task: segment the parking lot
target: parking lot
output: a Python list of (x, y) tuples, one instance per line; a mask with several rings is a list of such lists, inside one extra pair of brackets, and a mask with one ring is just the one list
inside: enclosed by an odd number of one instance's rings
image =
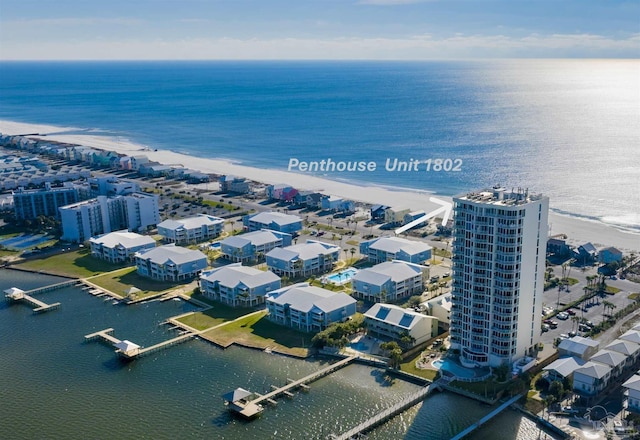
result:
[[(596, 325), (602, 322), (608, 314), (612, 314), (633, 302), (628, 296), (632, 293), (640, 292), (640, 285), (627, 280), (614, 279), (607, 279), (606, 284), (621, 289), (616, 294), (610, 295), (597, 296), (571, 309), (573, 314), (581, 320), (586, 320)], [(587, 285), (586, 277), (597, 273), (595, 268), (590, 268), (585, 271), (577, 270), (569, 276), (578, 279), (579, 283), (562, 290), (556, 288), (545, 291), (543, 295), (543, 308), (554, 309), (577, 300), (585, 294), (584, 289)], [(566, 319), (560, 319), (556, 316), (551, 319), (557, 323), (557, 328), (542, 333), (541, 340), (544, 344), (552, 344), (554, 340), (562, 335), (568, 335), (574, 331), (578, 334), (583, 334), (586, 328), (578, 329), (579, 323), (572, 319), (572, 315), (567, 316)], [(604, 309), (607, 302), (616, 307)]]

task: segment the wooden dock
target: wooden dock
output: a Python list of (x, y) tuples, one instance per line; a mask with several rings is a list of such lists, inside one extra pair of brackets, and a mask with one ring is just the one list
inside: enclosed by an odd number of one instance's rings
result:
[(232, 402), (236, 411), (240, 414), (249, 419), (254, 417), (263, 411), (263, 407), (260, 403), (267, 402), (273, 404), (275, 403), (274, 398), (283, 395), (293, 398), (293, 394), (289, 391), (298, 388), (305, 390), (309, 389), (307, 384), (323, 377), (352, 363), (356, 358), (356, 356), (350, 356), (300, 379), (296, 380), (288, 380), (287, 384), (281, 387), (272, 386), (273, 390), (266, 394), (260, 395), (255, 399), (243, 403), (237, 402)]
[[(33, 313), (40, 313), (56, 309), (60, 307), (60, 303), (58, 302), (52, 304), (48, 304), (35, 298), (28, 294), (34, 290), (26, 292), (16, 288), (6, 290), (7, 294), (5, 296), (7, 300), (16, 301), (23, 301), (34, 306)], [(45, 287), (40, 289), (33, 289), (36, 290), (44, 291)]]
[(372, 417), (350, 430), (340, 435), (330, 435), (328, 439), (335, 440), (347, 440), (355, 438), (379, 425), (384, 423), (399, 414), (412, 407), (423, 400), (439, 386), (435, 383), (433, 383), (428, 386), (421, 389), (416, 393), (410, 396), (398, 403)]
[(193, 338), (197, 334), (190, 332), (191, 333), (182, 334), (176, 337), (145, 348), (126, 340), (121, 340), (112, 335), (114, 328), (109, 328), (89, 334), (84, 336), (86, 342), (97, 339), (101, 339), (117, 348), (116, 353), (127, 359), (132, 359), (157, 351)]
[(84, 336), (85, 341), (90, 341), (95, 339), (100, 338), (107, 342), (114, 344), (121, 342), (121, 340), (110, 334), (114, 332), (114, 328), (108, 328), (103, 330), (89, 334)]

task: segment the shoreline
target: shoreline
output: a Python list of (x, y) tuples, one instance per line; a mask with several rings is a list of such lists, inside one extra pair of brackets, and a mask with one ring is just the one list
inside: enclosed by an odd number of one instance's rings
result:
[[(302, 190), (312, 190), (367, 204), (380, 204), (429, 212), (440, 206), (429, 201), (429, 197), (435, 196), (451, 202), (451, 196), (446, 196), (433, 192), (403, 188), (393, 189), (372, 184), (357, 184), (282, 170), (257, 168), (226, 160), (197, 157), (166, 150), (155, 150), (150, 147), (134, 143), (121, 137), (98, 135), (93, 130), (37, 124), (31, 124), (0, 120), (0, 133), (12, 135), (29, 135), (28, 137), (86, 146), (127, 155), (145, 155), (151, 160), (167, 165), (179, 165), (205, 173), (223, 175), (233, 175), (246, 178), (259, 183), (272, 184), (285, 183)], [(598, 247), (613, 246), (627, 252), (640, 250), (640, 234), (599, 221), (556, 212), (552, 206), (549, 213), (550, 235), (567, 234), (569, 244), (578, 245), (591, 242)], [(470, 192), (479, 188), (469, 188)]]

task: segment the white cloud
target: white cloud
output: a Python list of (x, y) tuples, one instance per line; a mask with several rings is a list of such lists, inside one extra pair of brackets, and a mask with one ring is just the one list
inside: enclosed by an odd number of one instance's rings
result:
[(205, 38), (140, 40), (136, 39), (108, 40), (79, 40), (59, 42), (49, 41), (37, 45), (17, 42), (0, 47), (0, 59), (130, 59), (134, 60), (163, 59), (347, 59), (378, 59), (401, 60), (486, 58), (547, 57), (636, 57), (640, 34), (636, 34), (624, 39), (615, 39), (599, 35), (585, 34), (557, 34), (544, 36), (535, 33), (520, 39), (503, 35), (466, 35), (458, 34), (443, 39), (427, 34), (403, 38), (345, 38), (323, 39), (278, 38), (272, 39)]

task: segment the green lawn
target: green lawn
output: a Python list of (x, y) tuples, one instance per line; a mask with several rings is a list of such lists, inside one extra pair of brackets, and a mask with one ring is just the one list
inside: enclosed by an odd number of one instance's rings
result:
[(90, 279), (90, 282), (123, 297), (126, 296), (125, 291), (131, 287), (135, 287), (141, 290), (136, 299), (147, 297), (164, 291), (170, 289), (178, 287), (181, 284), (154, 280), (138, 275), (135, 267), (129, 267), (123, 269), (101, 275)]
[(611, 294), (615, 294), (621, 291), (619, 290), (621, 289), (612, 286), (607, 286), (605, 290), (606, 293)]
[(437, 370), (427, 369), (421, 369), (417, 368), (415, 364), (416, 362), (423, 353), (419, 352), (413, 357), (406, 359), (400, 366), (400, 370), (432, 381), (434, 380), (437, 374)]
[(89, 249), (85, 248), (76, 251), (66, 252), (43, 258), (36, 258), (17, 265), (15, 267), (45, 272), (73, 278), (86, 278), (115, 270), (124, 266), (121, 264), (112, 264), (102, 260), (92, 257)]
[(212, 305), (212, 308), (199, 312), (195, 312), (177, 319), (178, 321), (198, 330), (204, 330), (235, 319), (245, 315), (254, 311), (253, 309), (241, 308), (234, 308), (211, 300), (201, 295), (192, 295), (194, 298)]
[(223, 346), (228, 346), (235, 342), (244, 345), (264, 349), (269, 347), (276, 351), (298, 356), (307, 356), (313, 334), (296, 331), (273, 323), (266, 318), (266, 310), (263, 313), (252, 315), (204, 333), (203, 337)]

